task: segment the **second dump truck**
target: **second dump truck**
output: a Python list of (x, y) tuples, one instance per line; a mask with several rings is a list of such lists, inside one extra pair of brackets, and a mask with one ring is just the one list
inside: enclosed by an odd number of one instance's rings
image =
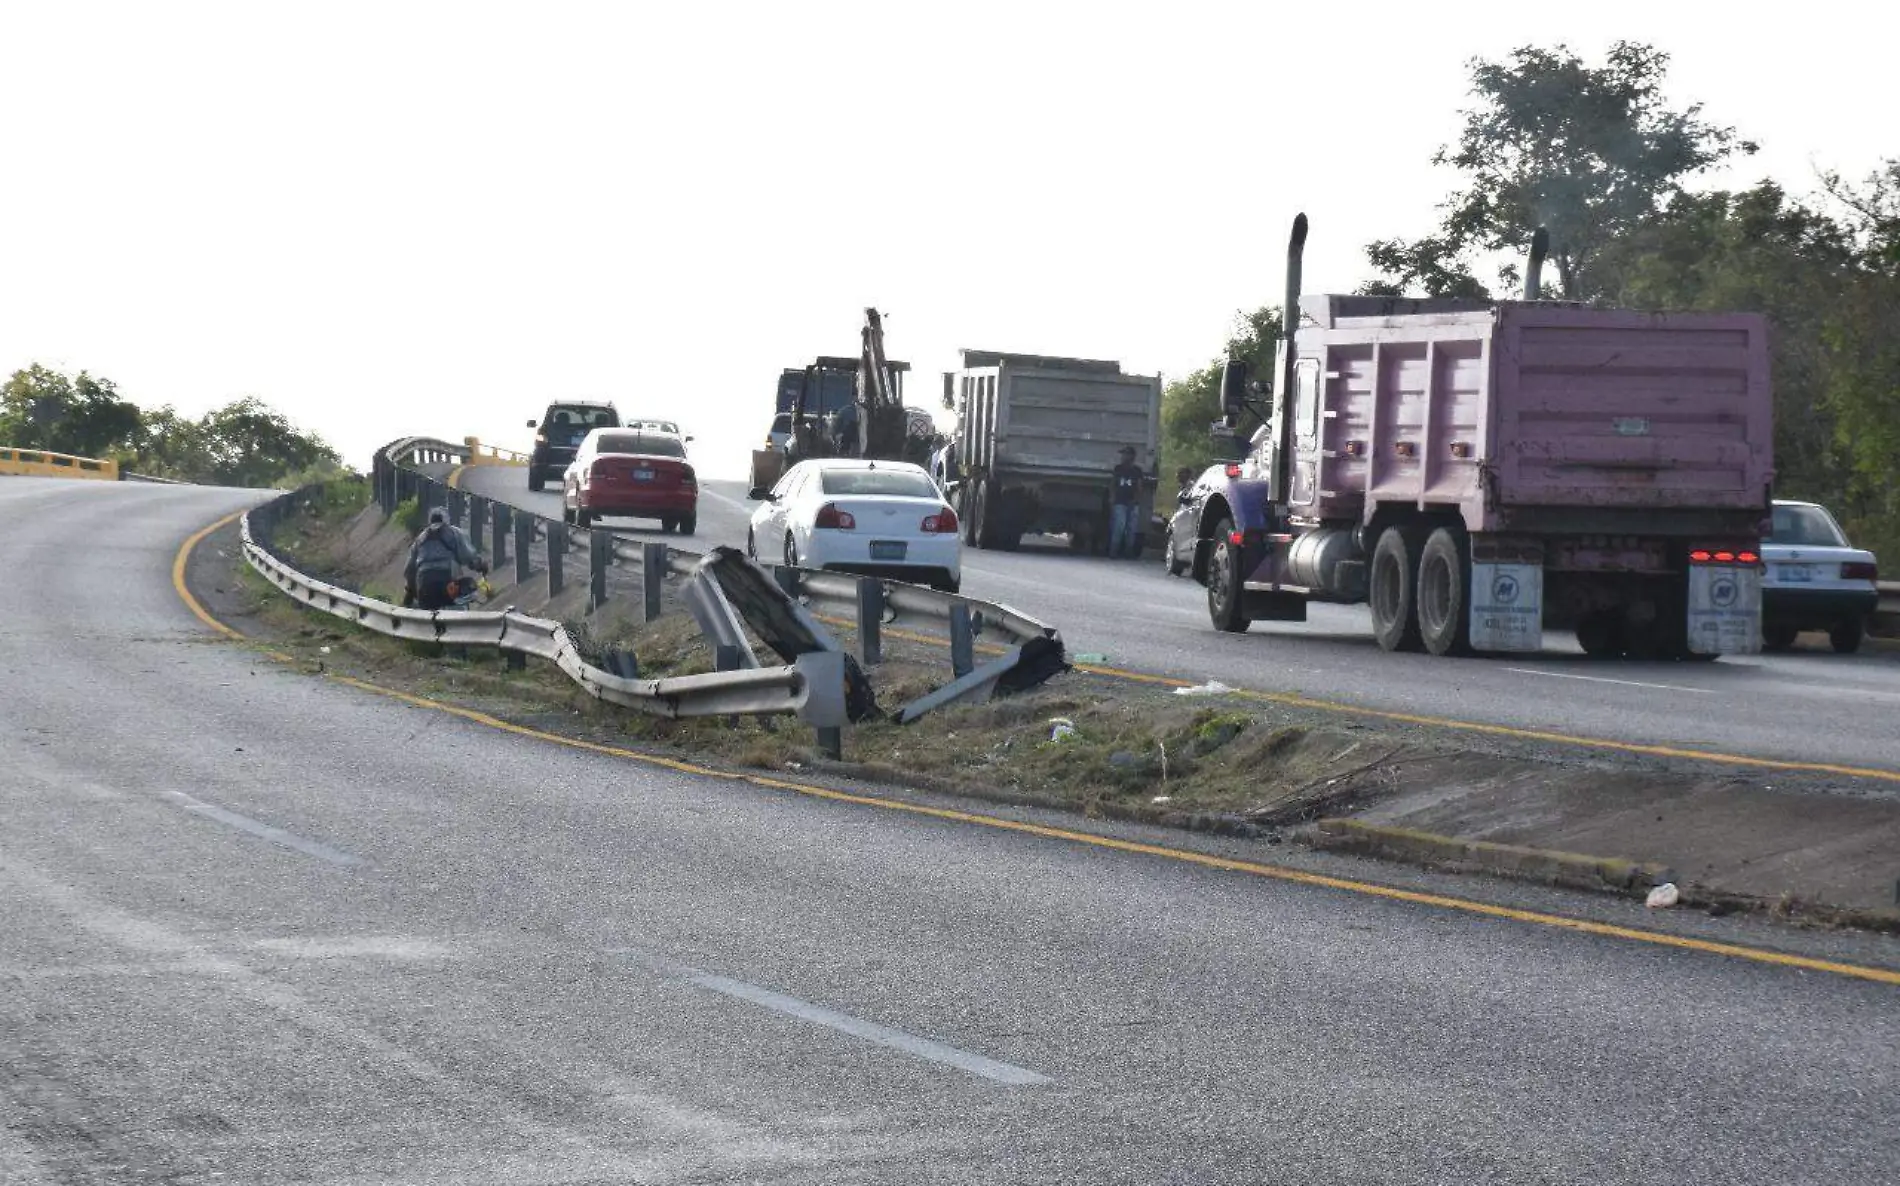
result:
[(1634, 312), (1536, 300), (1544, 238), (1534, 245), (1524, 302), (1299, 294), (1306, 224), (1300, 215), (1289, 246), (1285, 334), (1271, 384), (1252, 380), (1230, 361), (1221, 386), (1227, 431), (1250, 409), (1264, 421), (1247, 460), (1210, 471), (1190, 497), (1199, 529), (1193, 564), (1216, 629), (1243, 632), (1254, 620), (1303, 621), (1309, 601), (1366, 603), (1381, 648), (1442, 654), (1538, 651), (1546, 627), (1572, 629), (1588, 654), (1702, 659), (1760, 650), (1760, 544), (1771, 515), (1772, 417), (1767, 325), (1760, 315)]
[[(953, 492), (968, 542), (985, 549), (1014, 550), (1026, 533), (1067, 534), (1075, 548), (1100, 550), (1108, 540), (1112, 475), (1123, 446), (1135, 449), (1136, 463), (1153, 480), (1157, 470), (1160, 429), (1161, 382), (1158, 376), (1124, 374), (1118, 362), (964, 349), (960, 371), (945, 373), (944, 405), (957, 413)], [(1144, 496), (1141, 520), (1146, 523), (1149, 499)]]

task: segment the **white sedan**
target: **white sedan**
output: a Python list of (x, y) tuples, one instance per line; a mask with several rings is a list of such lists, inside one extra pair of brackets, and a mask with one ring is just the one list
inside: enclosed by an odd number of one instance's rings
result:
[(1772, 532), (1760, 549), (1766, 568), (1762, 586), (1764, 646), (1770, 650), (1790, 649), (1800, 631), (1827, 631), (1834, 651), (1850, 654), (1861, 646), (1866, 618), (1875, 610), (1879, 601), (1876, 558), (1872, 552), (1852, 547), (1844, 532), (1827, 510), (1817, 504), (1777, 499), (1772, 506)]
[(909, 463), (822, 457), (798, 463), (783, 475), (752, 516), (747, 538), (747, 554), (761, 562), (878, 576), (923, 583), (954, 593), (960, 588), (962, 546), (958, 518), (923, 468)]

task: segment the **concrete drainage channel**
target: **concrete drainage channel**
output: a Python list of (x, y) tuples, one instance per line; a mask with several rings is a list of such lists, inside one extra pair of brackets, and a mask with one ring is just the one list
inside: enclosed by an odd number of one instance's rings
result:
[[(377, 452), (372, 476), (378, 508), (388, 517), (406, 500), (446, 508), (451, 521), (471, 534), (497, 568), (512, 563), (517, 586), (533, 578), (537, 551), (551, 599), (568, 585), (568, 560), (582, 555), (590, 615), (607, 603), (610, 568), (637, 573), (636, 620), (650, 623), (660, 616), (664, 581), (683, 579), (682, 598), (715, 657), (714, 673), (642, 680), (637, 655), (612, 650), (590, 664), (560, 623), (513, 612), (408, 610), (321, 582), (298, 571), (270, 548), (271, 530), (310, 499), (311, 489), (286, 494), (244, 516), (243, 549), (248, 563), (279, 589), (307, 605), (390, 637), (499, 648), (518, 664), (531, 655), (554, 663), (590, 696), (639, 711), (669, 717), (791, 714), (815, 728), (821, 751), (841, 755), (844, 726), (880, 715), (868, 670), (881, 663), (882, 625), (905, 617), (934, 619), (948, 629), (950, 669), (947, 681), (892, 714), (905, 724), (946, 705), (980, 702), (1037, 686), (1068, 666), (1057, 630), (1007, 607), (904, 583), (776, 566), (768, 571), (733, 548), (716, 547), (702, 555), (577, 528), (457, 489), (412, 467), (467, 462), (471, 447), (412, 436)], [(858, 654), (848, 654), (807, 607), (836, 609), (855, 617)], [(977, 664), (976, 641), (986, 636), (1002, 644), (1002, 654)], [(753, 639), (778, 662), (766, 666)]]

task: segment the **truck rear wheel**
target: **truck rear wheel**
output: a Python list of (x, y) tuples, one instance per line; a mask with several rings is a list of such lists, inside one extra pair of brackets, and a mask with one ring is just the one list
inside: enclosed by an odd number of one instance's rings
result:
[(1237, 633), (1246, 632), (1251, 625), (1251, 619), (1245, 609), (1244, 571), (1242, 565), (1241, 547), (1231, 542), (1233, 524), (1230, 519), (1222, 519), (1215, 527), (1214, 548), (1207, 567), (1207, 601), (1211, 622), (1218, 631)]
[(1470, 654), (1470, 562), (1468, 536), (1452, 527), (1438, 527), (1429, 535), (1420, 554), (1417, 599), (1418, 627), (1425, 650), (1436, 656)]
[(1368, 596), (1376, 641), (1383, 650), (1413, 652), (1423, 650), (1423, 644), (1416, 609), (1422, 529), (1415, 525), (1387, 527), (1379, 537), (1372, 560)]

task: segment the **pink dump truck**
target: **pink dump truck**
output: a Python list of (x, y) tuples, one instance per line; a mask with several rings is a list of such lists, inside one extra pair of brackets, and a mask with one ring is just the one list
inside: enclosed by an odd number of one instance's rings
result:
[(1769, 518), (1773, 436), (1766, 323), (1759, 315), (1631, 312), (1536, 300), (1544, 236), (1534, 246), (1524, 302), (1297, 295), (1306, 221), (1300, 216), (1289, 248), (1287, 309), (1295, 310), (1270, 390), (1231, 362), (1223, 379), (1224, 432), (1251, 410), (1263, 422), (1247, 461), (1210, 472), (1184, 500), (1198, 531), (1193, 563), (1217, 629), (1245, 631), (1253, 620), (1304, 621), (1308, 601), (1367, 602), (1380, 646), (1439, 654), (1536, 651), (1546, 627), (1572, 629), (1589, 654), (1697, 658), (1760, 650), (1759, 543)]

